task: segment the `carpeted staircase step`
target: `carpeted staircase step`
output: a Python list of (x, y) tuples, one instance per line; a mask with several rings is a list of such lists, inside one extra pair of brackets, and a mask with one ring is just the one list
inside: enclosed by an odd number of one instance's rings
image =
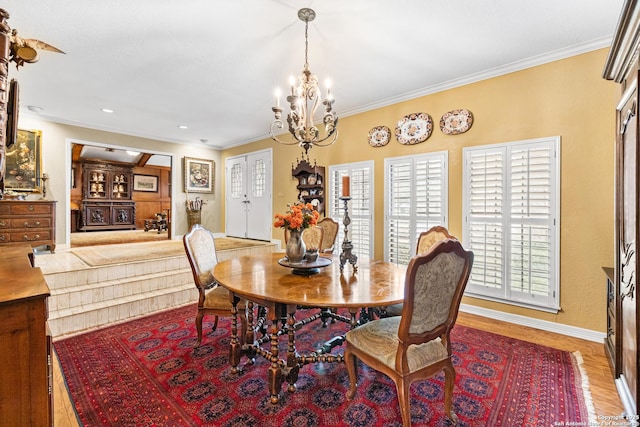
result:
[(151, 292), (166, 289), (174, 289), (178, 286), (187, 285), (194, 287), (191, 269), (184, 269), (134, 276), (122, 279), (97, 282), (69, 287), (51, 289), (51, 293), (49, 305), (49, 310), (73, 309), (86, 306), (93, 303), (106, 302), (111, 300), (124, 298), (146, 292)]
[(172, 291), (156, 291), (139, 294), (131, 298), (111, 301), (111, 304), (101, 303), (94, 303), (80, 311), (69, 309), (59, 311), (49, 318), (49, 327), (55, 339), (73, 335), (109, 325), (120, 323), (138, 317), (194, 303), (195, 287), (183, 285)]
[(185, 256), (111, 266), (97, 267), (47, 275), (45, 277), (50, 287), (51, 295), (48, 300), (49, 306), (49, 325), (54, 337), (66, 336), (128, 320), (135, 317), (180, 306), (194, 301), (197, 296), (190, 267)]
[[(69, 336), (118, 323), (138, 317), (196, 302), (197, 295), (190, 266), (181, 242), (171, 242), (157, 243), (138, 243), (133, 251), (125, 245), (113, 245), (109, 247), (80, 248), (72, 252), (78, 257), (79, 250), (84, 250), (84, 263), (74, 263), (72, 269), (62, 268), (44, 274), (51, 291), (49, 299), (49, 326), (55, 339)], [(257, 253), (274, 252), (277, 245), (264, 243), (218, 251), (219, 260)], [(151, 252), (160, 257), (152, 259), (139, 259)]]
[[(163, 287), (143, 292), (133, 293), (99, 301), (94, 301), (66, 308), (59, 308), (55, 310), (49, 309), (49, 326), (54, 337), (59, 338), (106, 326), (114, 323), (118, 323), (141, 316), (193, 303), (197, 297), (197, 293), (191, 277), (190, 280), (185, 283)], [(191, 271), (187, 271), (188, 275), (191, 276)]]
[(179, 256), (152, 260), (140, 261), (123, 264), (103, 266), (99, 267), (87, 267), (79, 269), (44, 274), (48, 284), (51, 289), (59, 290), (68, 287), (76, 287), (80, 285), (105, 282), (115, 280), (126, 280), (131, 277), (184, 269), (191, 269), (186, 256)]

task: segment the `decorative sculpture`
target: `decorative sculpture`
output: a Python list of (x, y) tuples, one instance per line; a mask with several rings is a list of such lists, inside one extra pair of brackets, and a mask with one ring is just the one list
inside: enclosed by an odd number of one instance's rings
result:
[(35, 39), (25, 39), (19, 36), (17, 30), (13, 29), (11, 33), (10, 42), (10, 61), (15, 62), (16, 64), (16, 68), (18, 68), (26, 63), (34, 63), (38, 61), (39, 57), (36, 49), (45, 50), (65, 54), (63, 51), (45, 42)]

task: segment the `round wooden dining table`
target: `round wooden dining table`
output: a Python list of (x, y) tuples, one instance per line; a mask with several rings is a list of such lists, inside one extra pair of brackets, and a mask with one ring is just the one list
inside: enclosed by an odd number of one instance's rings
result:
[[(272, 403), (277, 403), (283, 383), (288, 382), (288, 391), (293, 392), (300, 368), (305, 364), (317, 362), (343, 362), (343, 355), (330, 353), (332, 348), (344, 342), (344, 332), (339, 332), (321, 348), (310, 354), (302, 355), (295, 350), (295, 331), (313, 320), (349, 322), (351, 329), (370, 319), (369, 308), (382, 307), (402, 302), (404, 297), (405, 267), (381, 261), (359, 261), (356, 272), (347, 268), (341, 273), (339, 259), (334, 255), (331, 263), (314, 274), (293, 274), (293, 269), (282, 265), (283, 252), (239, 257), (219, 262), (213, 270), (213, 276), (220, 285), (228, 289), (233, 303), (230, 354), (231, 369), (236, 373), (243, 353), (252, 360), (257, 354), (269, 360), (268, 380)], [(241, 298), (248, 301), (246, 314), (248, 327), (244, 337), (238, 337), (238, 315), (237, 304)], [(317, 308), (319, 312), (301, 320), (296, 319), (296, 311), (301, 308)], [(288, 338), (286, 357), (279, 357), (278, 343), (280, 335)], [(340, 316), (337, 309), (346, 309), (351, 317)], [(258, 307), (254, 316), (254, 304)]]

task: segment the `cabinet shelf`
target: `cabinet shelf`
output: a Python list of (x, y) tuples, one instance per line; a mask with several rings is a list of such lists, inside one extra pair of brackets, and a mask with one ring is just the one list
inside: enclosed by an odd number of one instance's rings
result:
[[(316, 201), (315, 205), (317, 212), (324, 213), (325, 208), (324, 195), (325, 167), (312, 165), (306, 160), (301, 160), (295, 168), (292, 168), (292, 176), (297, 179), (298, 183), (296, 187), (298, 191), (298, 199), (308, 203), (312, 203)], [(310, 176), (312, 183), (309, 182)]]

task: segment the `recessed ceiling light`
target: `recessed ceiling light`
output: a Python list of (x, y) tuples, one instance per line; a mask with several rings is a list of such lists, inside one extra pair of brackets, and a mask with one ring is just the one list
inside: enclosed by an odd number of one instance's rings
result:
[(107, 108), (102, 108), (101, 111), (107, 113), (113, 113), (114, 111), (114, 110)]
[(28, 110), (38, 113), (44, 110), (42, 107), (37, 106), (33, 105), (29, 105), (28, 107), (27, 105)]
[(178, 125), (177, 127), (180, 129), (188, 129), (188, 126), (184, 125)]
[(126, 151), (128, 155), (132, 156), (136, 156), (140, 154), (140, 152), (132, 151), (126, 150), (128, 151)]

